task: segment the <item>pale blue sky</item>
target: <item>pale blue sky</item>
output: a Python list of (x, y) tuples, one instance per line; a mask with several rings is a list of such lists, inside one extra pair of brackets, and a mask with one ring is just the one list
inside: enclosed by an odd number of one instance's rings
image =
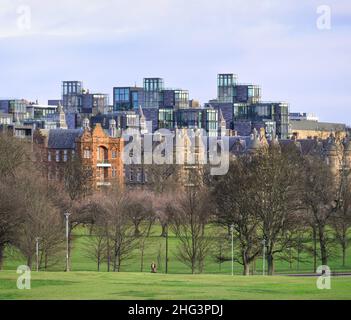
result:
[[(322, 121), (336, 121), (351, 124), (351, 0), (303, 0), (215, 0), (72, 0), (49, 1), (35, 0), (0, 0), (0, 97), (9, 97), (37, 99), (44, 104), (48, 98), (60, 98), (60, 80), (83, 80), (85, 87), (92, 91), (109, 93), (112, 101), (112, 86), (142, 84), (143, 77), (154, 76), (164, 77), (166, 86), (188, 89), (191, 97), (199, 100), (203, 103), (216, 96), (216, 74), (222, 72), (232, 72), (238, 74), (240, 82), (258, 84), (262, 86), (263, 100), (270, 101), (276, 100), (289, 102), (293, 111), (315, 112)], [(329, 5), (331, 9), (331, 30), (319, 30), (316, 25), (318, 17), (317, 11), (318, 5)], [(21, 14), (27, 10), (25, 4), (31, 10), (31, 24), (29, 29), (20, 28), (18, 22), (25, 21)]]

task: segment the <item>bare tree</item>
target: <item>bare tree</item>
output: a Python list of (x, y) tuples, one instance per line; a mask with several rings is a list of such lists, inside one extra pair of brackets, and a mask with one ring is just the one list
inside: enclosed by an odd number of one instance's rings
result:
[(306, 220), (312, 226), (312, 230), (314, 230), (314, 239), (318, 239), (320, 250), (320, 255), (323, 265), (328, 265), (328, 257), (330, 253), (328, 247), (332, 240), (327, 227), (337, 210), (337, 205), (338, 191), (335, 182), (336, 182), (335, 177), (326, 163), (318, 157), (313, 156), (305, 157), (304, 166), (304, 176), (303, 199), (307, 212)]
[(256, 182), (256, 178), (252, 173), (250, 166), (250, 159), (247, 155), (239, 156), (236, 160), (231, 161), (228, 173), (224, 176), (220, 176), (216, 182), (213, 190), (213, 194), (217, 208), (217, 217), (218, 223), (229, 229), (232, 224), (236, 243), (239, 247), (240, 257), (234, 257), (237, 262), (243, 265), (243, 275), (250, 275), (250, 265), (261, 252), (261, 245), (259, 229), (259, 220), (254, 201), (254, 187)]
[(193, 274), (197, 271), (201, 273), (204, 267), (204, 261), (210, 250), (211, 238), (209, 234), (205, 235), (204, 232), (204, 227), (208, 222), (211, 214), (210, 197), (208, 190), (202, 186), (195, 187), (190, 187), (180, 193), (178, 197), (175, 195), (174, 200), (171, 229), (179, 240), (179, 243), (177, 249), (177, 257), (181, 262), (190, 267), (192, 274)]
[(251, 199), (246, 200), (253, 202), (259, 219), (263, 237), (265, 241), (267, 258), (268, 274), (272, 275), (274, 271), (274, 258), (275, 254), (282, 253), (286, 248), (290, 248), (298, 227), (301, 220), (302, 208), (302, 203), (299, 192), (301, 177), (299, 169), (302, 158), (294, 152), (282, 152), (279, 146), (272, 144), (268, 149), (264, 149), (257, 153), (251, 160), (249, 165), (251, 173), (255, 180), (251, 192)]
[(76, 155), (72, 155), (68, 160), (64, 168), (64, 187), (72, 202), (85, 197), (91, 189), (91, 184), (92, 172), (90, 168), (84, 165), (80, 157)]
[(0, 135), (0, 271), (2, 267), (4, 256), (5, 247), (9, 244), (13, 243), (17, 235), (17, 230), (22, 218), (20, 209), (22, 209), (21, 198), (16, 185), (18, 181), (21, 181), (21, 177), (26, 170), (21, 169), (29, 166), (30, 162), (29, 146), (15, 138), (9, 136), (2, 132)]
[(41, 248), (41, 259), (45, 267), (48, 268), (49, 260), (59, 253), (63, 242), (63, 234), (62, 219), (57, 208), (54, 207), (47, 197), (46, 188), (43, 178), (34, 172), (28, 172), (17, 185), (17, 189), (19, 190), (22, 203), (20, 210), (22, 218), (18, 230), (17, 236), (14, 242), (15, 246), (20, 250), (27, 260), (27, 265), (31, 267), (35, 253), (36, 238), (40, 238)]
[(92, 229), (92, 233), (87, 237), (87, 241), (85, 243), (85, 253), (88, 258), (96, 262), (97, 264), (97, 270), (99, 273), (101, 266), (101, 265), (105, 260), (106, 262), (107, 252), (107, 240), (106, 236), (105, 231), (101, 226), (94, 225)]
[(121, 269), (122, 262), (128, 259), (137, 245), (137, 238), (135, 235), (135, 228), (128, 214), (127, 206), (130, 199), (127, 193), (122, 191), (116, 186), (109, 190), (109, 193), (104, 195), (103, 200), (103, 210), (98, 223), (104, 226), (106, 235), (108, 237), (107, 250), (108, 268), (111, 261), (113, 264), (113, 270), (119, 272)]
[(331, 225), (335, 233), (336, 242), (341, 246), (342, 252), (342, 265), (345, 266), (346, 260), (346, 253), (347, 249), (350, 245), (348, 232), (351, 226), (351, 169), (343, 166), (341, 170), (339, 179), (337, 181), (338, 187), (339, 193), (338, 191), (337, 209), (335, 214), (331, 218)]

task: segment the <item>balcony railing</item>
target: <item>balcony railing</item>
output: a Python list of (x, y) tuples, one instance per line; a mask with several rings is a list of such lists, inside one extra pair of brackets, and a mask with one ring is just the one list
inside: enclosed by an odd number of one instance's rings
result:
[(102, 167), (110, 167), (111, 165), (108, 159), (103, 159), (101, 160), (97, 160), (97, 166)]

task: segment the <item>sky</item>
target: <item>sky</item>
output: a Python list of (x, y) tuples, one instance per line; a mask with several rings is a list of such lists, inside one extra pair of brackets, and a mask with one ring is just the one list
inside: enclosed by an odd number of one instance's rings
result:
[(290, 111), (313, 112), (323, 121), (343, 122), (351, 126), (351, 0), (343, 0), (171, 0), (0, 0), (0, 98), (24, 98), (46, 103), (48, 99), (60, 98), (62, 80), (82, 80), (85, 88), (93, 92), (109, 93), (112, 104), (112, 86), (125, 86), (142, 85), (143, 77), (163, 77), (166, 87), (189, 89), (190, 97), (204, 103), (216, 97), (216, 77), (218, 73), (236, 73), (240, 82), (261, 85), (263, 101), (282, 101), (290, 103)]

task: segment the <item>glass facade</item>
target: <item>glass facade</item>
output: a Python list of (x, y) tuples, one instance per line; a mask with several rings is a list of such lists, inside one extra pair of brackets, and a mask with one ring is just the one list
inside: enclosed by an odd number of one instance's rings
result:
[(158, 128), (161, 129), (161, 128), (172, 129), (174, 128), (174, 110), (171, 108), (161, 108), (163, 109), (159, 109), (158, 116)]
[(106, 94), (93, 94), (93, 108), (92, 112), (95, 114), (101, 113), (105, 113), (107, 110), (109, 103), (109, 96)]
[(261, 90), (259, 86), (253, 85), (244, 85), (240, 84), (235, 86), (234, 98), (234, 102), (239, 103), (259, 103), (261, 98)]
[(62, 95), (79, 94), (81, 94), (83, 89), (83, 85), (81, 81), (63, 81), (62, 88)]
[(203, 124), (204, 129), (207, 131), (208, 136), (217, 136), (218, 134), (218, 110), (214, 109), (205, 109), (202, 111), (203, 113), (204, 126)]
[(144, 104), (145, 108), (157, 108), (161, 107), (162, 103), (162, 91), (164, 87), (164, 83), (162, 78), (145, 78), (144, 81)]
[(235, 87), (237, 79), (237, 76), (233, 74), (218, 74), (217, 79), (218, 99), (219, 102), (224, 103), (232, 103), (235, 95)]
[(279, 138), (283, 139), (287, 139), (289, 135), (289, 105), (286, 103), (279, 103), (274, 105), (275, 110), (275, 114), (274, 116), (277, 126), (277, 134)]
[(64, 110), (70, 113), (74, 113), (81, 112), (82, 110), (83, 98), (82, 100), (83, 88), (83, 83), (80, 81), (63, 81), (62, 86), (62, 101)]
[(237, 120), (244, 120), (248, 119), (248, 104), (242, 103), (235, 103), (233, 107), (233, 115), (234, 121)]
[(117, 87), (113, 88), (113, 101), (114, 111), (123, 111), (138, 110), (139, 106), (143, 106), (143, 89), (138, 87)]
[(274, 108), (273, 104), (259, 104), (255, 105), (251, 105), (249, 108), (249, 116), (250, 120), (257, 121), (265, 119), (274, 119)]
[(130, 98), (130, 89), (128, 88), (114, 88), (114, 111), (122, 111), (129, 110), (131, 109)]
[(175, 105), (174, 105), (176, 109), (185, 109), (189, 108), (189, 92), (186, 90), (174, 90), (174, 99)]
[(202, 116), (202, 110), (194, 109), (185, 109), (181, 110), (178, 110), (177, 115), (177, 126), (180, 128), (201, 128), (203, 127)]

